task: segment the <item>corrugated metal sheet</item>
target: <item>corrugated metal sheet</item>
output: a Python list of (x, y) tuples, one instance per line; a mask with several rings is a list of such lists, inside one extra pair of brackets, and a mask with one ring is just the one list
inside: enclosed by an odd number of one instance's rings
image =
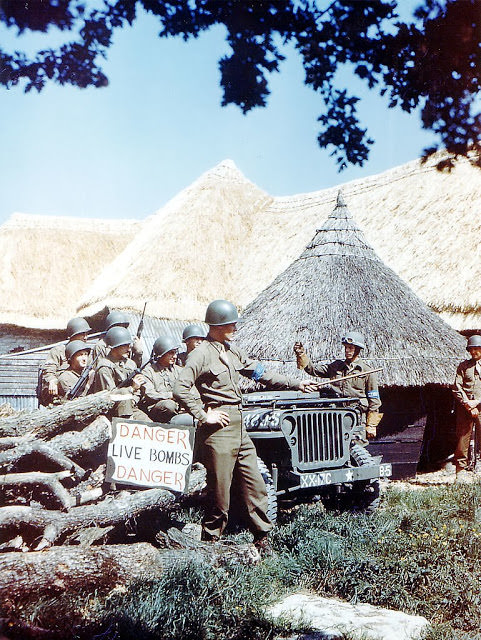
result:
[(26, 410), (30, 411), (38, 409), (38, 403), (37, 399), (35, 395), (21, 396), (12, 396), (0, 395), (0, 405), (6, 403), (10, 405), (16, 411)]

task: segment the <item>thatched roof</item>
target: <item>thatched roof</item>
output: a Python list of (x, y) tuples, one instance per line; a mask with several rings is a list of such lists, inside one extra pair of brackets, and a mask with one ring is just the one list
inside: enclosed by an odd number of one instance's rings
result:
[(257, 270), (247, 273), (246, 255), (251, 256), (259, 241), (260, 228), (269, 229), (269, 220), (259, 220), (259, 215), (273, 199), (246, 179), (230, 161), (225, 161), (206, 173), (170, 201), (156, 214), (147, 220), (142, 230), (131, 243), (96, 279), (79, 305), (79, 313), (88, 315), (95, 313), (104, 306), (138, 312), (142, 310), (145, 299), (149, 301), (148, 314), (153, 317), (186, 320), (202, 319), (207, 305), (213, 299), (221, 297), (238, 300), (245, 304), (258, 293)]
[[(247, 180), (231, 161), (225, 161), (202, 176), (147, 221), (143, 230), (118, 258), (104, 270), (81, 301), (79, 312), (94, 313), (105, 306), (141, 312), (145, 298), (150, 300), (150, 314), (160, 317), (188, 320), (202, 319), (208, 301), (221, 297), (231, 299), (241, 307), (245, 306), (298, 256), (319, 225), (329, 214), (336, 202), (337, 187), (295, 196), (271, 197)], [(481, 289), (473, 284), (481, 281), (478, 241), (481, 230), (481, 219), (475, 204), (481, 200), (481, 171), (461, 159), (451, 173), (439, 173), (435, 167), (438, 157), (423, 165), (415, 161), (371, 177), (347, 183), (342, 187), (368, 240), (383, 261), (401, 276), (425, 302), (458, 329), (481, 329)]]
[[(475, 284), (481, 281), (481, 253), (479, 249), (479, 238), (481, 234), (481, 217), (478, 204), (481, 200), (481, 171), (465, 159), (460, 159), (450, 173), (437, 171), (436, 164), (443, 154), (438, 154), (424, 164), (416, 160), (377, 175), (343, 184), (342, 190), (368, 240), (383, 261), (389, 266), (435, 311), (458, 330), (481, 329), (481, 288)], [(276, 198), (272, 208), (283, 218), (290, 216), (299, 222), (295, 240), (291, 236), (291, 230), (278, 238), (277, 252), (291, 261), (302, 250), (317, 224), (327, 216), (335, 204), (338, 187), (315, 192), (280, 198)]]
[(64, 328), (68, 319), (76, 315), (76, 306), (81, 295), (104, 266), (110, 263), (114, 258), (131, 240), (142, 224), (131, 220), (111, 221), (14, 214), (0, 229), (0, 323), (37, 328)]
[(339, 195), (336, 208), (300, 256), (246, 307), (236, 340), (249, 353), (275, 367), (286, 370), (285, 363), (290, 362), (289, 370), (294, 371), (295, 366), (292, 348), (295, 341), (302, 341), (314, 362), (329, 361), (342, 355), (341, 338), (346, 331), (359, 330), (365, 334), (368, 347), (363, 355), (373, 367), (384, 367), (380, 380), (384, 385), (409, 386), (452, 383), (457, 363), (465, 356), (465, 339), (426, 306), (413, 292), (376, 254), (351, 216), (343, 199)]

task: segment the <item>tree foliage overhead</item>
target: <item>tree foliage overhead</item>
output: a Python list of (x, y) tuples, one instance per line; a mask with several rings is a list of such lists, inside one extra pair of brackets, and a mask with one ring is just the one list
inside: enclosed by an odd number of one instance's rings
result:
[[(420, 105), (423, 127), (434, 132), (451, 157), (442, 161), (440, 168), (449, 167), (457, 156), (468, 156), (481, 167), (480, 148), (481, 0), (421, 0), (412, 20), (403, 22), (396, 15), (396, 0), (0, 0), (0, 22), (17, 33), (49, 31), (54, 28), (66, 32), (65, 42), (56, 48), (42, 49), (32, 56), (20, 51), (0, 51), (0, 84), (8, 88), (18, 85), (40, 91), (48, 81), (82, 87), (103, 87), (109, 82), (100, 65), (111, 45), (114, 31), (134, 24), (138, 10), (145, 10), (159, 19), (161, 37), (195, 38), (214, 25), (224, 25), (231, 53), (219, 61), (224, 105), (235, 104), (245, 113), (255, 107), (265, 106), (269, 92), (268, 75), (281, 70), (283, 43), (292, 43), (300, 55), (305, 71), (305, 83), (321, 96), (319, 146), (331, 149), (340, 169), (350, 164), (362, 164), (367, 159), (372, 142), (359, 120), (357, 109), (358, 98), (338, 84), (338, 73), (346, 64), (372, 89), (388, 96), (391, 107), (399, 106), (408, 113)], [(434, 147), (425, 151), (429, 154), (435, 151)]]

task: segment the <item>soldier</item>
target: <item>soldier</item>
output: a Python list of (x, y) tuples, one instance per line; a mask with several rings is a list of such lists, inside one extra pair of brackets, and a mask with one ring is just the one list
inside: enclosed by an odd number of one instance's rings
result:
[(206, 335), (205, 330), (200, 325), (194, 324), (190, 324), (184, 328), (182, 336), (183, 341), (186, 345), (186, 351), (179, 353), (177, 357), (177, 361), (181, 366), (185, 365), (189, 353), (199, 345), (205, 339)]
[[(41, 403), (47, 405), (58, 400), (59, 389), (58, 388), (58, 381), (60, 373), (68, 368), (69, 364), (66, 355), (66, 345), (62, 344), (54, 347), (50, 350), (46, 360), (41, 369), (40, 374), (41, 380), (39, 386), (41, 390), (39, 399)], [(74, 340), (86, 341), (88, 333), (92, 329), (84, 318), (78, 317), (70, 320), (67, 324), (66, 330), (68, 339), (68, 343)]]
[[(342, 338), (345, 354), (345, 360), (336, 360), (328, 364), (315, 366), (307, 355), (302, 344), (296, 341), (294, 348), (297, 358), (297, 364), (298, 368), (315, 377), (332, 378), (337, 378), (369, 370), (368, 366), (360, 357), (360, 351), (366, 347), (363, 335), (356, 331), (350, 331)], [(358, 398), (364, 418), (362, 427), (355, 435), (357, 443), (365, 446), (367, 442), (366, 437), (371, 438), (376, 437), (376, 428), (382, 416), (378, 411), (381, 405), (376, 373), (372, 373), (368, 375), (332, 383), (333, 387), (339, 391), (342, 396)]]
[[(65, 352), (69, 367), (59, 375), (58, 381), (59, 395), (62, 400), (66, 400), (69, 392), (75, 385), (78, 381), (83, 371), (88, 364), (90, 353), (93, 348), (82, 340), (73, 340), (66, 345)], [(93, 379), (94, 372), (92, 369), (84, 387), (78, 395), (83, 396), (88, 395)]]
[[(105, 342), (108, 349), (108, 356), (98, 359), (92, 390), (96, 392), (107, 389), (111, 390), (116, 389), (125, 382), (128, 377), (137, 370), (135, 362), (129, 358), (132, 341), (131, 335), (126, 327), (114, 326), (108, 330), (105, 336)], [(120, 417), (149, 421), (148, 416), (137, 407), (142, 394), (142, 388), (146, 380), (140, 372), (132, 377), (129, 385), (118, 389), (119, 393), (129, 395), (128, 399), (120, 401), (115, 405), (110, 415)]]
[[(268, 533), (273, 526), (266, 513), (268, 500), (264, 482), (257, 466), (256, 450), (241, 420), (239, 379), (240, 375), (280, 388), (291, 388), (309, 391), (316, 387), (308, 381), (300, 382), (275, 373), (268, 373), (262, 364), (251, 359), (239, 348), (231, 344), (239, 317), (235, 305), (225, 300), (215, 300), (209, 304), (204, 321), (209, 325), (209, 332), (206, 339), (192, 351), (174, 386), (174, 397), (185, 406), (198, 422), (196, 435), (199, 439), (202, 450), (202, 459), (207, 471), (208, 501), (204, 515), (202, 536), (203, 540), (217, 541), (227, 525), (231, 486), (234, 479), (246, 508), (249, 527), (254, 536), (254, 542), (261, 552), (269, 552)], [(200, 399), (192, 390), (195, 384), (200, 394)]]
[(466, 348), (470, 355), (470, 359), (461, 362), (457, 369), (454, 386), (454, 395), (457, 401), (456, 424), (457, 447), (454, 455), (457, 481), (471, 480), (467, 470), (469, 448), (473, 427), (475, 427), (479, 443), (481, 435), (480, 413), (481, 409), (481, 335), (473, 335), (468, 340)]
[(174, 416), (180, 412), (180, 407), (173, 397), (173, 389), (174, 383), (182, 369), (176, 362), (179, 344), (171, 335), (162, 335), (157, 338), (153, 346), (154, 363), (146, 365), (143, 374), (146, 380), (142, 400), (142, 407), (153, 421), (167, 423)]
[[(110, 328), (118, 326), (125, 328), (129, 328), (129, 319), (125, 313), (118, 311), (111, 311), (106, 318), (104, 328), (106, 334)], [(130, 357), (139, 368), (142, 364), (143, 351), (141, 342), (139, 338), (135, 336), (132, 343)], [(106, 343), (105, 338), (101, 338), (94, 347), (92, 358), (103, 358), (107, 356), (109, 351), (109, 347)]]

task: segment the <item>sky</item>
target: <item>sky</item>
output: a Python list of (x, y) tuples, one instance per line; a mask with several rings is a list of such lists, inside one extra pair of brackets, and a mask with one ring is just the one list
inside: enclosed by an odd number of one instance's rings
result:
[[(118, 31), (102, 68), (109, 78), (109, 87), (100, 89), (82, 89), (49, 85), (41, 92), (24, 93), (20, 86), (0, 90), (0, 225), (15, 212), (44, 215), (113, 219), (145, 219), (211, 167), (226, 159), (231, 159), (247, 178), (272, 195), (279, 196), (318, 190), (372, 175), (417, 158), (435, 139), (421, 128), (419, 113), (407, 114), (398, 109), (387, 109), (387, 100), (367, 90), (360, 81), (346, 72), (346, 88), (362, 98), (359, 107), (360, 119), (375, 142), (368, 162), (362, 167), (351, 167), (339, 174), (334, 159), (317, 145), (318, 117), (322, 110), (320, 98), (303, 84), (304, 71), (294, 51), (284, 48), (286, 58), (279, 73), (270, 77), (271, 94), (266, 108), (256, 109), (244, 116), (236, 106), (221, 107), (222, 94), (219, 84), (218, 61), (229, 49), (221, 26), (204, 33), (196, 40), (160, 39), (158, 22), (151, 16), (141, 13), (133, 27)], [(51, 45), (54, 35), (13, 38), (11, 30), (0, 29), (0, 38), (5, 49)]]

